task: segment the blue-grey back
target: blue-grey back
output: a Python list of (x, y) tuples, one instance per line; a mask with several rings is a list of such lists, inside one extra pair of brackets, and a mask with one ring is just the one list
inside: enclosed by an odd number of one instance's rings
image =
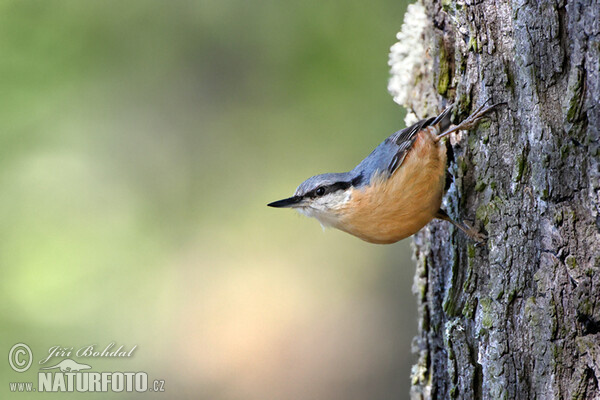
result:
[[(295, 193), (296, 196), (305, 194), (315, 189), (320, 186), (326, 186), (341, 182), (353, 182), (353, 186), (357, 188), (368, 186), (375, 175), (387, 171), (394, 158), (401, 150), (401, 146), (397, 144), (396, 139), (404, 130), (396, 132), (387, 138), (381, 143), (365, 158), (354, 168), (348, 172), (336, 173), (327, 173), (314, 176), (309, 178), (299, 185)], [(407, 142), (402, 146), (406, 147)]]
[(422, 120), (408, 127), (394, 133), (387, 138), (381, 143), (365, 158), (354, 168), (350, 172), (336, 173), (329, 173), (313, 176), (302, 183), (297, 189), (295, 195), (300, 196), (305, 194), (322, 186), (327, 186), (339, 183), (347, 183), (357, 188), (360, 188), (369, 185), (374, 176), (382, 174), (392, 174), (401, 164), (414, 142), (418, 133), (426, 127), (438, 124), (444, 130), (450, 123), (450, 117), (451, 107), (449, 107), (438, 116)]
[(376, 174), (380, 174), (386, 172), (395, 155), (399, 152), (399, 147), (393, 139), (400, 131), (393, 134), (376, 147), (370, 154), (357, 165), (354, 169), (349, 172), (352, 176), (357, 176), (362, 175), (363, 179), (358, 187), (369, 185), (371, 180)]

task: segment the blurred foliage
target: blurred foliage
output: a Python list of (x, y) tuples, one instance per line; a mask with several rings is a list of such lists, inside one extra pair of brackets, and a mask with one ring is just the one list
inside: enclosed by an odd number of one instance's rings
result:
[[(88, 360), (96, 370), (144, 370), (153, 378), (166, 378), (169, 398), (245, 399), (305, 398), (307, 386), (313, 387), (308, 398), (402, 398), (408, 396), (409, 344), (415, 329), (414, 304), (410, 291), (413, 269), (406, 243), (387, 247), (368, 245), (340, 232), (322, 232), (317, 223), (285, 211), (268, 209), (264, 204), (289, 195), (308, 175), (350, 169), (392, 131), (402, 128), (403, 112), (386, 92), (388, 50), (401, 24), (405, 3), (390, 0), (321, 2), (241, 1), (4, 1), (0, 3), (0, 184), (1, 346), (6, 352), (17, 341), (31, 345), (37, 361), (52, 346), (106, 345), (111, 342), (138, 347), (133, 360)], [(37, 364), (28, 373), (17, 374), (5, 363), (1, 379), (5, 396), (8, 381), (37, 380)]]

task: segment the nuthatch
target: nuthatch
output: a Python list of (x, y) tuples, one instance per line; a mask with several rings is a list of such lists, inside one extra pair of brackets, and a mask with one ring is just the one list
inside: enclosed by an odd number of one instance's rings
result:
[(323, 226), (331, 226), (351, 234), (368, 242), (382, 244), (394, 243), (417, 232), (434, 218), (449, 221), (479, 243), (483, 238), (472, 227), (454, 221), (440, 208), (446, 180), (446, 148), (439, 140), (454, 131), (472, 129), (483, 116), (499, 104), (485, 108), (485, 104), (458, 125), (450, 126), (451, 106), (436, 117), (422, 120), (389, 136), (351, 171), (342, 173), (328, 173), (314, 176), (301, 183), (292, 197), (270, 203), (268, 207), (293, 208), (305, 215), (317, 218)]

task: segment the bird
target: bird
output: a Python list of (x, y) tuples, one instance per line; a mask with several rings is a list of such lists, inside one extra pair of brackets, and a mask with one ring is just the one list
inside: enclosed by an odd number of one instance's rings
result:
[(395, 243), (416, 233), (435, 218), (450, 222), (477, 243), (482, 243), (486, 237), (465, 222), (460, 223), (451, 219), (441, 206), (446, 184), (447, 166), (446, 146), (441, 139), (456, 131), (472, 129), (489, 112), (502, 103), (486, 106), (487, 101), (456, 126), (451, 123), (451, 112), (454, 105), (449, 106), (437, 116), (421, 120), (410, 126), (391, 134), (352, 170), (340, 173), (325, 173), (308, 178), (298, 186), (293, 196), (267, 204), (269, 207), (294, 209), (307, 216), (316, 218), (323, 227), (332, 227), (348, 233), (370, 243), (381, 244)]

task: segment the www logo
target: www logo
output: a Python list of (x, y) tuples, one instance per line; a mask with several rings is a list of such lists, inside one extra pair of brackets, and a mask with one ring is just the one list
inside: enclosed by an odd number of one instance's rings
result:
[(9, 386), (11, 392), (30, 392), (35, 391), (33, 388), (33, 383), (31, 382), (10, 382)]

